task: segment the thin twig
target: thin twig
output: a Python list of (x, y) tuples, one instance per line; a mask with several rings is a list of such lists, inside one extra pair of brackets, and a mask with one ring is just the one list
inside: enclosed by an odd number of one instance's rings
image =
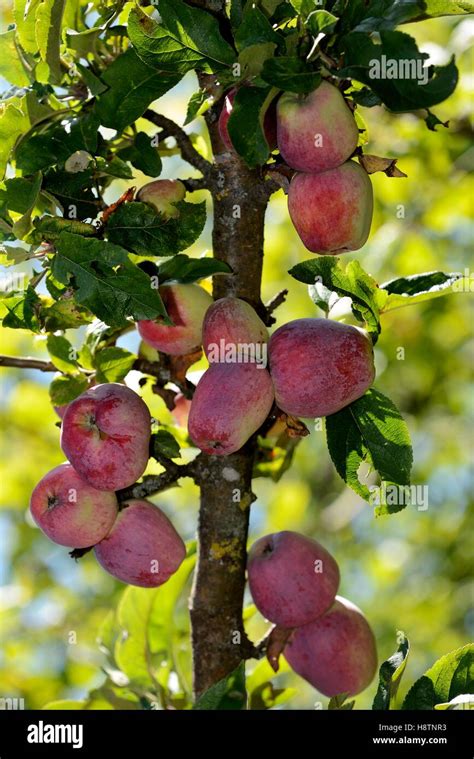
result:
[(28, 357), (17, 357), (0, 355), (0, 367), (10, 367), (26, 369), (35, 369), (44, 372), (54, 372), (58, 371), (57, 367), (52, 362)]
[(265, 305), (268, 313), (271, 314), (281, 305), (285, 302), (286, 298), (288, 295), (288, 289), (284, 289), (279, 292), (268, 302)]
[(209, 182), (212, 169), (212, 164), (202, 157), (194, 147), (190, 138), (182, 128), (172, 120), (161, 114), (159, 114), (148, 108), (143, 115), (144, 118), (163, 130), (162, 138), (170, 137), (174, 137), (184, 159), (189, 163), (199, 170)]
[(201, 178), (197, 178), (181, 179), (179, 180), (185, 187), (188, 192), (192, 192), (203, 189), (208, 189), (208, 181), (203, 177)]
[(189, 477), (198, 482), (200, 475), (200, 469), (203, 458), (201, 453), (196, 458), (187, 464), (179, 465), (170, 460), (160, 462), (165, 467), (165, 471), (157, 475), (146, 475), (143, 480), (117, 492), (117, 499), (122, 503), (127, 500), (133, 499), (142, 498), (161, 492), (175, 485), (179, 479)]

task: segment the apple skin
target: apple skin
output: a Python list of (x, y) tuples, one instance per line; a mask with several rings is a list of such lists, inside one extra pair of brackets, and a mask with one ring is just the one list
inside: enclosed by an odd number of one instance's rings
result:
[(157, 350), (170, 355), (184, 355), (190, 353), (199, 348), (202, 342), (202, 328), (204, 317), (208, 308), (212, 305), (213, 299), (203, 288), (195, 284), (174, 284), (160, 286), (159, 291), (169, 317), (173, 323), (172, 327), (159, 320), (143, 320), (137, 322), (138, 332), (144, 341)]
[[(224, 103), (219, 116), (218, 125), (219, 134), (226, 148), (231, 151), (236, 152), (229, 135), (227, 126), (233, 107), (233, 103), (237, 92), (237, 88), (233, 88), (225, 95)], [(271, 152), (277, 147), (276, 104), (274, 99), (266, 111), (263, 122), (263, 131)]]
[(55, 543), (72, 548), (86, 548), (94, 545), (103, 539), (112, 528), (118, 512), (118, 504), (115, 493), (100, 491), (92, 487), (88, 482), (84, 481), (69, 463), (63, 463), (47, 473), (36, 486), (31, 496), (30, 507), (33, 519), (43, 532)]
[[(154, 504), (145, 500), (136, 499), (125, 502), (118, 516), (113, 527), (105, 539), (95, 546), (95, 555), (101, 566), (110, 574), (125, 583), (146, 588), (158, 587), (167, 581), (180, 566), (186, 555), (185, 545), (167, 516)], [(154, 562), (157, 562), (158, 571), (154, 570)]]
[(174, 399), (174, 407), (171, 411), (172, 416), (176, 424), (180, 427), (186, 428), (187, 426), (189, 414), (191, 406), (191, 400), (187, 398), (181, 393), (177, 393)]
[(359, 133), (357, 124), (339, 89), (331, 84), (323, 80), (318, 88), (307, 95), (301, 95), (288, 92), (282, 94), (277, 104), (277, 133), (278, 147), (283, 158), (290, 167), (303, 172), (320, 172), (337, 167), (343, 163), (351, 156), (358, 144)]
[(268, 329), (252, 307), (244, 300), (233, 297), (225, 297), (216, 301), (207, 311), (203, 325), (203, 346), (206, 356), (210, 356), (209, 346), (214, 345), (220, 346), (222, 341), (227, 345), (267, 344), (269, 338)]
[(291, 180), (288, 195), (288, 206), (290, 217), (299, 236), (306, 248), (313, 253), (337, 254), (360, 249), (367, 241), (371, 226), (373, 210), (373, 191), (371, 181), (366, 171), (359, 164), (349, 161), (336, 168), (317, 174), (296, 173)]
[(166, 219), (179, 217), (179, 211), (175, 204), (185, 199), (186, 191), (186, 187), (178, 180), (173, 180), (166, 179), (162, 180), (156, 180), (142, 186), (137, 194), (137, 200), (149, 204), (160, 214)]
[(345, 598), (337, 596), (334, 605), (324, 615), (294, 631), (284, 651), (285, 657), (293, 670), (325, 696), (333, 697), (344, 692), (353, 697), (364, 690), (372, 681), (377, 669), (377, 655), (375, 637), (361, 610)]
[(188, 432), (195, 445), (207, 454), (228, 455), (240, 449), (264, 422), (272, 407), (274, 398), (273, 385), (268, 371), (254, 363), (217, 363), (211, 365), (199, 381), (193, 397), (188, 423)]
[(375, 376), (371, 339), (361, 329), (327, 319), (304, 318), (288, 322), (273, 333), (269, 345), (270, 371), (274, 385), (276, 402), (279, 408), (286, 413), (297, 417), (318, 418), (335, 413), (363, 395), (372, 384)]
[(61, 430), (61, 446), (66, 456), (82, 478), (99, 490), (115, 491), (127, 487), (135, 482), (143, 473), (148, 463), (151, 428), (151, 419), (149, 411), (145, 403), (133, 390), (119, 383), (108, 383), (95, 386), (85, 392), (69, 404), (63, 419)]
[(329, 552), (316, 541), (298, 533), (290, 531), (283, 531), (265, 536), (254, 543), (249, 553), (247, 567), (250, 591), (255, 604), (265, 618), (282, 627), (291, 628), (307, 624), (328, 610), (334, 602), (339, 585), (340, 578), (338, 565)]

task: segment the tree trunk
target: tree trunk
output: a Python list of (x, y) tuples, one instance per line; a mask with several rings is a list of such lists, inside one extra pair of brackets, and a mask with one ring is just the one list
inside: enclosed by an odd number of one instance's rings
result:
[[(251, 441), (240, 451), (229, 456), (206, 456), (199, 467), (201, 495), (198, 529), (198, 559), (190, 605), (192, 629), (194, 692), (198, 696), (233, 670), (248, 653), (250, 645), (243, 631), (242, 612), (245, 583), (246, 551), (250, 505), (252, 501), (251, 481), (255, 446)], [(217, 113), (210, 110), (207, 120), (215, 159), (213, 190), (214, 219), (213, 236), (213, 255), (231, 266), (233, 274), (215, 276), (214, 295), (216, 299), (229, 295), (241, 297), (261, 311), (260, 291), (263, 259), (264, 221), (267, 199), (262, 180), (257, 171), (251, 171), (234, 155), (228, 152), (220, 140), (216, 126)]]

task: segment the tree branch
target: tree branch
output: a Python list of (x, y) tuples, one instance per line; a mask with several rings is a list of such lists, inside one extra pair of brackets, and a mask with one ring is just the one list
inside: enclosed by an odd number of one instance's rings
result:
[(0, 355), (0, 367), (10, 367), (26, 369), (35, 369), (44, 372), (54, 372), (58, 371), (57, 367), (52, 362), (28, 357), (15, 357), (3, 355)]
[(271, 326), (276, 321), (272, 314), (278, 307), (284, 303), (288, 294), (288, 289), (283, 289), (274, 296), (270, 301), (265, 304), (265, 307), (267, 311), (268, 317), (266, 322), (267, 326)]
[[(228, 456), (203, 456), (198, 483), (201, 490), (198, 530), (198, 559), (190, 602), (192, 633), (194, 693), (197, 697), (236, 668), (242, 660), (254, 656), (254, 646), (248, 639), (244, 629), (242, 612), (245, 586), (246, 552), (250, 506), (253, 499), (252, 480), (256, 441), (254, 437), (240, 450)], [(243, 161), (223, 144), (217, 128), (220, 103), (211, 107), (205, 114), (215, 158), (215, 182), (210, 183), (214, 206), (213, 253), (216, 258), (229, 264), (233, 272), (214, 278), (214, 299), (229, 296), (244, 298), (265, 318), (266, 313), (260, 294), (262, 272), (264, 219), (268, 196), (263, 190), (265, 183), (260, 170), (249, 170)], [(208, 75), (200, 75), (200, 86), (213, 85)], [(241, 211), (236, 219), (236, 205)]]
[[(132, 369), (154, 377), (158, 380), (159, 384), (164, 385), (171, 381), (178, 386), (187, 397), (191, 396), (194, 390), (194, 385), (188, 381), (181, 383), (179, 379), (175, 377), (169, 367), (165, 366), (158, 362), (152, 362), (141, 358), (137, 358), (134, 363)], [(0, 367), (8, 367), (24, 369), (33, 369), (45, 372), (56, 372), (60, 371), (52, 362), (28, 357), (16, 357), (4, 355), (0, 355)]]
[(179, 180), (185, 187), (188, 192), (193, 192), (199, 190), (205, 189), (209, 189), (207, 180), (203, 177), (204, 178), (197, 178), (181, 179)]
[(120, 503), (130, 499), (145, 498), (158, 492), (161, 492), (175, 485), (179, 479), (186, 477), (198, 479), (202, 455), (201, 453), (192, 461), (184, 465), (179, 465), (170, 460), (166, 460), (166, 463), (162, 462), (165, 467), (165, 471), (157, 475), (146, 475), (143, 480), (117, 492), (117, 497)]
[(212, 169), (212, 164), (202, 157), (194, 147), (190, 138), (182, 128), (172, 120), (161, 114), (159, 114), (148, 108), (142, 116), (158, 127), (162, 129), (162, 138), (174, 137), (184, 159), (200, 171), (203, 175), (208, 183), (210, 182)]

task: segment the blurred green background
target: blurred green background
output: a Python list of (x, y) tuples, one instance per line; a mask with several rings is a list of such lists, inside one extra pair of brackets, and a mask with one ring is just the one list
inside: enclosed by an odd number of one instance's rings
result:
[[(457, 293), (383, 316), (383, 331), (376, 348), (377, 388), (394, 400), (407, 419), (414, 447), (413, 483), (429, 486), (429, 508), (422, 512), (411, 506), (393, 516), (375, 519), (371, 508), (341, 483), (329, 458), (322, 431), (315, 431), (298, 446), (293, 467), (277, 485), (268, 479), (255, 480), (256, 503), (252, 506), (250, 543), (265, 533), (286, 529), (300, 531), (321, 541), (338, 559), (342, 576), (341, 593), (363, 608), (376, 634), (381, 662), (396, 649), (396, 629), (405, 630), (413, 648), (400, 693), (443, 654), (471, 640), (474, 618), (469, 560), (472, 556), (473, 429), (471, 381), (473, 314), (468, 293)], [(38, 708), (55, 699), (80, 699), (104, 680), (105, 656), (96, 643), (98, 630), (110, 610), (115, 608), (125, 587), (103, 572), (90, 554), (75, 564), (65, 549), (52, 544), (33, 526), (27, 510), (30, 494), (37, 481), (63, 458), (59, 445), (58, 419), (47, 397), (50, 377), (34, 371), (2, 370), (0, 488), (0, 697), (24, 697), (26, 708)], [(462, 271), (469, 268), (473, 237), (469, 219), (474, 189), (469, 173), (474, 161), (468, 121), (474, 80), (469, 52), (474, 34), (474, 19), (438, 20), (405, 27), (431, 56), (433, 63), (445, 63), (455, 52), (461, 76), (456, 95), (433, 110), (451, 128), (430, 132), (419, 114), (391, 115), (381, 109), (359, 109), (368, 127), (368, 153), (397, 158), (408, 179), (390, 179), (379, 173), (373, 177), (376, 205), (370, 241), (354, 256), (378, 281), (431, 270)], [(265, 301), (286, 286), (291, 290), (287, 301), (277, 312), (277, 326), (293, 318), (317, 314), (304, 286), (287, 276), (288, 268), (311, 256), (300, 243), (288, 217), (283, 192), (273, 196), (267, 216), (263, 293)], [(155, 497), (185, 539), (194, 538), (198, 507), (198, 491), (187, 479), (181, 486)], [(48, 357), (42, 340), (22, 331), (2, 330), (0, 351), (7, 354)], [(297, 689), (283, 708), (310, 708), (328, 702), (302, 680), (284, 670), (274, 684)], [(196, 85), (191, 74), (156, 106), (182, 124), (187, 102)], [(183, 676), (189, 682), (189, 646), (187, 642), (186, 590), (181, 599), (180, 620)], [(193, 173), (175, 156), (165, 159), (162, 177), (189, 177)], [(173, 422), (160, 399), (146, 390), (145, 397), (154, 416), (165, 423)], [(248, 620), (251, 637), (260, 638), (267, 626), (256, 613)], [(356, 708), (370, 708), (376, 682), (356, 699)], [(210, 221), (205, 233), (190, 252), (197, 256), (210, 246)], [(126, 186), (118, 181), (108, 191), (107, 200), (115, 200)], [(119, 342), (130, 350), (139, 348), (136, 333)], [(208, 149), (203, 127), (194, 121), (191, 130), (202, 130), (202, 148)], [(82, 341), (80, 331), (67, 334), (76, 346)], [(254, 683), (270, 671), (260, 664)], [(11, 20), (7, 10), (2, 16), (3, 30)], [(404, 349), (405, 360), (397, 360), (399, 347)], [(130, 376), (130, 385), (135, 387), (139, 377)], [(147, 179), (137, 176), (138, 186)], [(256, 663), (247, 664), (249, 674)]]

